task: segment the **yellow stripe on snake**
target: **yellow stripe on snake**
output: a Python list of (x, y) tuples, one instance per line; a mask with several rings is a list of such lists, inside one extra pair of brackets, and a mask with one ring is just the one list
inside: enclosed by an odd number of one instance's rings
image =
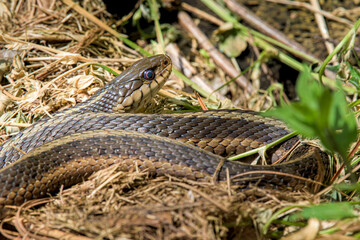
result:
[[(143, 114), (137, 113), (158, 91), (169, 77), (172, 66), (170, 58), (165, 55), (157, 55), (137, 62), (96, 93), (88, 100), (56, 114), (53, 118), (46, 118), (25, 129), (0, 147), (0, 209), (5, 205), (20, 204), (31, 199), (40, 198), (59, 191), (61, 186), (68, 187), (82, 181), (94, 172), (116, 163), (120, 164), (123, 170), (130, 170), (136, 165), (141, 169), (146, 169), (156, 176), (167, 174), (196, 180), (212, 178), (218, 166), (220, 167), (216, 176), (218, 180), (226, 180), (226, 169), (229, 173), (231, 182), (246, 187), (251, 185), (292, 190), (309, 189), (315, 192), (319, 185), (315, 181), (322, 182), (327, 179), (329, 164), (324, 154), (316, 147), (301, 145), (293, 154), (290, 162), (268, 166), (262, 166), (226, 161), (225, 156), (241, 153), (267, 144), (286, 135), (290, 132), (283, 123), (275, 119), (263, 117), (252, 111), (234, 110), (225, 110), (164, 114)], [(293, 138), (269, 152), (275, 160), (288, 150), (297, 138)]]

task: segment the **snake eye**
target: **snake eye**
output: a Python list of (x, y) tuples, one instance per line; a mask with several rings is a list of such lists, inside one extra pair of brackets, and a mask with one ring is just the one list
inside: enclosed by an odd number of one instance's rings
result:
[(155, 73), (153, 69), (148, 69), (149, 70), (145, 70), (143, 73), (143, 78), (146, 80), (153, 80), (155, 77)]

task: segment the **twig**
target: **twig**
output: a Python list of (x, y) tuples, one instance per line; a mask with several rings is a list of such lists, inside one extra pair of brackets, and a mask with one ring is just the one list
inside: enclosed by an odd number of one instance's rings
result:
[[(121, 58), (87, 58), (88, 61), (95, 62), (113, 62), (118, 64), (125, 63), (133, 63), (138, 60), (124, 57)], [(25, 58), (24, 60), (29, 62), (33, 61), (37, 62), (38, 61), (52, 61), (57, 60), (61, 58), (60, 56), (56, 56), (52, 57), (33, 57)], [(28, 65), (27, 66), (28, 68)]]
[(230, 169), (226, 168), (226, 181), (228, 193), (228, 194), (229, 199), (232, 195), (231, 192), (231, 183), (229, 170)]
[(267, 0), (265, 1), (276, 3), (294, 6), (295, 7), (302, 7), (307, 9), (311, 11), (322, 15), (327, 18), (344, 24), (350, 27), (354, 24), (350, 21), (346, 19), (338, 17), (330, 13), (320, 9), (315, 9), (309, 4), (303, 2), (284, 0)]
[(22, 101), (26, 99), (24, 98), (22, 98), (14, 96), (8, 92), (6, 91), (4, 87), (0, 86), (0, 91), (9, 98), (13, 100), (14, 101)]
[(37, 49), (50, 54), (50, 55), (54, 54), (65, 55), (71, 55), (67, 52), (56, 49), (48, 47), (33, 43), (29, 42), (23, 41), (17, 38), (15, 38), (1, 34), (0, 35), (0, 40), (6, 41), (10, 43), (17, 42)]
[(321, 191), (314, 196), (317, 197), (318, 197), (328, 192), (332, 189), (335, 184), (338, 184), (342, 182), (348, 178), (352, 173), (356, 173), (360, 168), (360, 165), (356, 166), (358, 167), (353, 168), (351, 172), (346, 174), (337, 181), (332, 184)]
[[(359, 148), (360, 144), (360, 140), (358, 140), (355, 146), (351, 151), (347, 159), (347, 161), (350, 161), (351, 157), (352, 158)], [(341, 171), (345, 168), (345, 162), (343, 162), (339, 168), (331, 179), (330, 182), (334, 182), (336, 178), (340, 175)]]
[(88, 12), (80, 6), (72, 1), (73, 0), (63, 0), (63, 2), (76, 11), (80, 14), (96, 24), (97, 25), (111, 34), (121, 40), (132, 48), (138, 51), (145, 56), (150, 56), (151, 54), (130, 40), (125, 37), (127, 36), (116, 31), (107, 25), (105, 24), (99, 19)]
[(226, 72), (229, 76), (233, 78), (237, 77), (235, 81), (241, 87), (250, 95), (254, 90), (252, 86), (248, 80), (243, 76), (238, 77), (239, 73), (233, 66), (229, 60), (219, 51), (215, 47), (209, 40), (205, 35), (195, 24), (187, 13), (183, 12), (179, 12), (178, 17), (180, 24), (197, 39), (201, 47), (207, 51), (213, 59), (216, 64)]
[(194, 91), (195, 97), (196, 95), (197, 100), (203, 111), (207, 111), (208, 109), (206, 105), (201, 98), (198, 92)]
[[(315, 13), (315, 19), (316, 21), (322, 37), (325, 40), (330, 39), (330, 37), (326, 23), (324, 18), (321, 14), (317, 13)], [(334, 50), (334, 46), (331, 42), (327, 41), (324, 42), (324, 43), (328, 53), (330, 53)], [(319, 0), (310, 0), (310, 2), (314, 9), (320, 9), (320, 5), (318, 1)], [(334, 55), (333, 61), (336, 61), (336, 57)]]
[(317, 58), (307, 51), (302, 45), (295, 41), (289, 38), (281, 32), (269, 25), (263, 21), (258, 17), (249, 9), (234, 0), (225, 0), (225, 2), (228, 8), (232, 11), (237, 14), (245, 21), (251, 26), (261, 32), (268, 36), (269, 36), (290, 47), (297, 50), (298, 51), (313, 57), (313, 58)]
[(213, 174), (212, 179), (212, 183), (215, 184), (217, 182), (218, 176), (226, 160), (224, 157), (218, 164)]
[(190, 190), (198, 194), (202, 197), (204, 198), (213, 204), (220, 209), (225, 212), (228, 212), (228, 210), (224, 205), (217, 201), (212, 198), (208, 195), (198, 189), (188, 185), (188, 184), (177, 182), (169, 182), (169, 184), (176, 185)]
[(24, 155), (27, 153), (18, 147), (13, 145), (12, 148), (13, 148), (17, 151), (23, 155)]
[(184, 2), (182, 2), (181, 5), (183, 9), (187, 11), (197, 15), (198, 17), (208, 21), (217, 25), (220, 26), (224, 24), (224, 22), (217, 18), (203, 11), (188, 4)]
[[(277, 59), (283, 63), (298, 71), (303, 71), (305, 66), (298, 61), (286, 54), (282, 51), (275, 48), (273, 45), (277, 46), (295, 55), (301, 55), (301, 59), (314, 63), (319, 62), (318, 60), (309, 55), (300, 52), (296, 50), (291, 48), (284, 44), (261, 33), (247, 27), (239, 23), (238, 20), (231, 15), (228, 10), (217, 3), (213, 0), (201, 0), (204, 4), (225, 21), (234, 24), (235, 28), (238, 28), (245, 37), (249, 37), (249, 33), (254, 36), (254, 41), (259, 47), (265, 51), (270, 51), (276, 54)], [(325, 64), (322, 71), (321, 76), (324, 83), (331, 88), (334, 89), (338, 88), (337, 83), (335, 80), (335, 74), (325, 68)], [(346, 92), (350, 94), (354, 94), (355, 88), (348, 85), (344, 85), (343, 88)], [(315, 79), (320, 81), (319, 74), (313, 73), (311, 74)], [(324, 71), (328, 77), (322, 77)], [(356, 22), (353, 29), (357, 29), (357, 22)], [(348, 39), (342, 41), (347, 41)]]
[(299, 140), (287, 151), (286, 151), (284, 155), (276, 161), (273, 163), (271, 164), (273, 165), (278, 164), (284, 160), (285, 158), (289, 156), (289, 154), (302, 142)]
[(29, 209), (35, 206), (41, 205), (47, 203), (51, 201), (50, 198), (44, 198), (42, 199), (36, 199), (26, 202), (19, 207), (14, 219), (14, 224), (19, 233), (23, 236), (26, 236), (38, 239), (46, 239), (43, 237), (41, 237), (32, 233), (27, 229), (26, 228), (23, 223), (23, 218), (20, 216), (23, 209)]
[(28, 127), (32, 125), (33, 124), (25, 123), (21, 123), (5, 122), (0, 122), (0, 125), (3, 126), (19, 127)]
[(103, 29), (107, 31), (113, 35), (119, 37), (125, 37), (125, 35), (121, 34), (114, 30), (112, 28), (105, 24), (99, 19), (81, 7), (76, 3), (71, 0), (63, 0), (63, 2), (76, 11), (81, 15), (85, 17)]
[(34, 234), (31, 235), (35, 238), (33, 239), (39, 239), (40, 236), (37, 234), (41, 234), (45, 236), (47, 237), (43, 239), (49, 240), (52, 239), (63, 239), (82, 240), (91, 240), (94, 238), (90, 238), (85, 236), (79, 235), (69, 232), (63, 231), (56, 229), (44, 226), (40, 227), (42, 228), (34, 228), (33, 231), (37, 233), (36, 235)]
[[(190, 63), (186, 58), (181, 55), (180, 50), (177, 45), (172, 43), (172, 44), (167, 45), (166, 50), (167, 54), (171, 57), (173, 65), (176, 68), (182, 72), (188, 78), (193, 82), (197, 84), (203, 91), (207, 92), (207, 96), (209, 96), (211, 92), (212, 92), (216, 89), (212, 87), (207, 83), (207, 80), (198, 75), (196, 70)], [(213, 94), (219, 99), (222, 101), (231, 102), (231, 100), (227, 98), (218, 92), (214, 92)], [(196, 90), (198, 92), (203, 95), (205, 95), (203, 93)]]

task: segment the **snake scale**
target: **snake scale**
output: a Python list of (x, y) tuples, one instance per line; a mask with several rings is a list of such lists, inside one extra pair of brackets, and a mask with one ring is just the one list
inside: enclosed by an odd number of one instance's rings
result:
[[(167, 174), (196, 180), (213, 178), (215, 171), (218, 180), (227, 180), (227, 170), (232, 183), (246, 187), (250, 184), (266, 187), (296, 190), (307, 188), (314, 189), (319, 187), (315, 181), (322, 182), (327, 178), (328, 160), (318, 148), (304, 145), (296, 149), (289, 162), (270, 166), (263, 166), (227, 161), (225, 157), (230, 155), (244, 152), (262, 146), (286, 135), (290, 132), (281, 121), (261, 116), (254, 112), (241, 110), (220, 110), (197, 112), (158, 114), (144, 114), (138, 113), (163, 85), (170, 75), (172, 66), (170, 57), (164, 55), (156, 55), (136, 62), (86, 101), (55, 114), (53, 118), (45, 118), (35, 123), (4, 143), (0, 149), (0, 207), (13, 204), (19, 205), (27, 200), (44, 197), (59, 191), (61, 186), (68, 187), (85, 179), (94, 172), (118, 162), (122, 169), (127, 171), (133, 169), (135, 165), (141, 169), (147, 169), (151, 174), (158, 175)], [(272, 151), (272, 158), (276, 159), (290, 148), (294, 139), (291, 139)]]

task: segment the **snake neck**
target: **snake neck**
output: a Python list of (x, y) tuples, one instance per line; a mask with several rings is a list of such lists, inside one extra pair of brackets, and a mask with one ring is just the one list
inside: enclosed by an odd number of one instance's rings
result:
[[(57, 116), (76, 113), (93, 112), (139, 112), (139, 110), (144, 108), (147, 104), (158, 92), (168, 79), (170, 75), (172, 67), (171, 59), (165, 55), (157, 55), (152, 57), (142, 59), (138, 61), (124, 71), (104, 87), (100, 89), (96, 92), (87, 100), (72, 107), (56, 113)], [(150, 70), (154, 74), (151, 80), (147, 75)]]

